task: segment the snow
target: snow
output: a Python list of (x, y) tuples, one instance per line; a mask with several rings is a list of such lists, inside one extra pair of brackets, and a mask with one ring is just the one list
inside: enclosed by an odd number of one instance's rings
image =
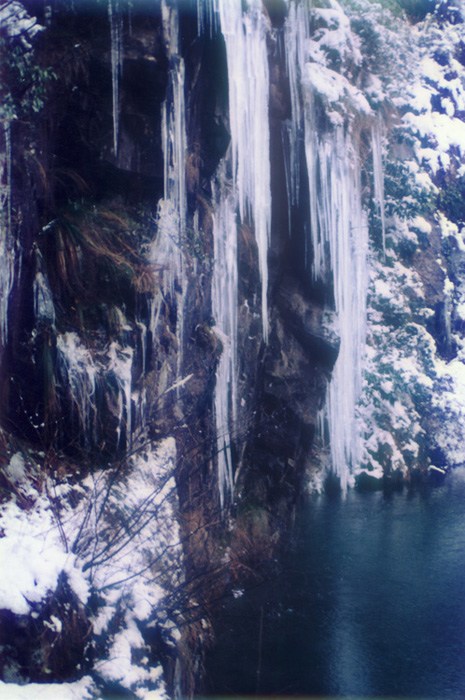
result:
[(0, 681), (0, 700), (92, 700), (98, 697), (94, 683), (91, 677), (87, 676), (78, 681), (71, 683), (52, 683), (48, 684), (42, 683), (32, 683), (25, 685), (19, 685)]
[(432, 225), (423, 217), (419, 216), (415, 216), (411, 222), (411, 227), (416, 230), (429, 236), (432, 232)]
[[(88, 585), (83, 577), (75, 556), (67, 551), (67, 546), (62, 540), (51, 505), (45, 498), (39, 498), (34, 509), (26, 511), (13, 502), (0, 505), (1, 525), (4, 535), (0, 540), (0, 559), (2, 563), (2, 576), (0, 580), (0, 609), (8, 609), (19, 615), (25, 615), (30, 612), (34, 603), (38, 603), (55, 590), (60, 572), (66, 572), (71, 587), (83, 604), (87, 601), (89, 590)], [(19, 458), (15, 454), (13, 470), (18, 473)]]
[(452, 118), (445, 114), (434, 112), (419, 115), (411, 113), (407, 113), (403, 118), (406, 126), (416, 132), (420, 138), (429, 136), (436, 148), (442, 153), (447, 153), (452, 147), (456, 147), (460, 152), (462, 156), (465, 156), (465, 123), (461, 120), (457, 118)]
[[(174, 470), (176, 451), (174, 439), (170, 438), (155, 445), (139, 450), (131, 459), (124, 473), (116, 479), (113, 471), (96, 471), (77, 485), (63, 484), (57, 489), (49, 476), (43, 494), (33, 489), (30, 482), (21, 486), (27, 491), (30, 504), (28, 511), (20, 508), (13, 498), (0, 506), (1, 525), (4, 535), (0, 540), (0, 556), (2, 563), (2, 576), (0, 580), (0, 609), (8, 609), (18, 615), (28, 615), (56, 589), (59, 576), (65, 572), (70, 586), (82, 605), (86, 604), (91, 590), (100, 594), (103, 603), (92, 622), (94, 635), (109, 634), (108, 627), (112, 625), (108, 656), (95, 661), (95, 672), (105, 679), (117, 681), (143, 696), (157, 685), (159, 696), (165, 698), (161, 666), (150, 667), (135, 661), (134, 654), (147, 649), (137, 625), (152, 619), (166, 625), (164, 607), (167, 590), (175, 590), (182, 577), (180, 534), (176, 519), (177, 503)], [(27, 470), (35, 471), (31, 458), (17, 452), (10, 459), (6, 475), (19, 484), (27, 478)], [(45, 694), (63, 688), (60, 698), (87, 697), (85, 680), (79, 683), (39, 687)], [(23, 698), (42, 697), (34, 694), (35, 686), (29, 691), (9, 684), (0, 688), (0, 697), (8, 697), (5, 692), (25, 693)], [(44, 624), (58, 633), (66, 631), (58, 615), (53, 613)], [(71, 506), (70, 495), (78, 503)], [(115, 632), (115, 618), (120, 620)]]
[(361, 113), (372, 114), (372, 110), (365, 96), (343, 76), (333, 70), (321, 65), (316, 66), (310, 63), (305, 65), (305, 82), (310, 86), (322, 97), (329, 103), (332, 104), (344, 101), (342, 109), (352, 108)]
[(437, 370), (438, 376), (433, 397), (433, 408), (438, 411), (436, 440), (446, 456), (448, 464), (455, 466), (463, 466), (465, 461), (465, 364), (459, 359), (455, 359), (450, 362), (438, 362)]
[(18, 452), (13, 455), (10, 460), (6, 468), (6, 474), (12, 481), (16, 483), (20, 482), (24, 480), (26, 476), (26, 466), (24, 458), (22, 454)]

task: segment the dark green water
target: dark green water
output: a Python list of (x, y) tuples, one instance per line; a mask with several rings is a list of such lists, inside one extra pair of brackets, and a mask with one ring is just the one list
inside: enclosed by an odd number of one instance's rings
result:
[(386, 498), (381, 493), (367, 494), (350, 493), (345, 500), (315, 497), (303, 508), (296, 526), (295, 543), (288, 553), (284, 573), (275, 580), (247, 592), (242, 597), (225, 604), (218, 649), (210, 658), (208, 672), (211, 694), (376, 697), (465, 698), (465, 471), (456, 471), (443, 486), (412, 495), (398, 493)]

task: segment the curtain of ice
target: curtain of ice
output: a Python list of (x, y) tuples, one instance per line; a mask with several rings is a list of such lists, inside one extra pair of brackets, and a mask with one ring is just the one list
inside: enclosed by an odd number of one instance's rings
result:
[(223, 346), (217, 369), (214, 401), (216, 428), (218, 480), (221, 508), (233, 491), (233, 470), (231, 450), (231, 431), (234, 427), (236, 418), (237, 392), (236, 366), (237, 362), (237, 304), (238, 294), (237, 271), (237, 240), (236, 199), (227, 186), (223, 162), (214, 191), (215, 212), (213, 217), (214, 263), (212, 285), (212, 313), (215, 320), (215, 330)]
[(123, 61), (122, 45), (123, 21), (120, 6), (120, 0), (108, 0), (108, 13), (110, 25), (110, 38), (111, 42), (110, 46), (111, 64), (112, 88), (113, 139), (113, 148), (115, 157), (117, 156), (119, 139), (120, 103), (120, 81), (122, 73)]
[(228, 72), (232, 170), (234, 183), (237, 190), (238, 202), (241, 220), (253, 219), (258, 256), (261, 285), (261, 302), (263, 337), (267, 342), (269, 329), (267, 296), (268, 282), (268, 265), (267, 261), (270, 233), (271, 215), (270, 164), (270, 143), (268, 109), (269, 105), (269, 73), (266, 40), (268, 28), (261, 6), (261, 0), (249, 0), (243, 12), (241, 0), (216, 0), (216, 11), (219, 17), (221, 32), (225, 40)]
[[(361, 205), (360, 170), (356, 148), (350, 136), (344, 134), (343, 127), (336, 127), (335, 131), (319, 142), (316, 151), (307, 150), (307, 158), (312, 160), (310, 169), (317, 178), (321, 188), (317, 210), (318, 235), (314, 232), (312, 239), (318, 238), (322, 260), (330, 265), (334, 288), (334, 302), (338, 321), (340, 340), (339, 354), (328, 390), (327, 402), (328, 424), (332, 469), (340, 478), (342, 491), (346, 491), (351, 468), (358, 464), (360, 456), (360, 437), (356, 417), (356, 406), (360, 396), (366, 331), (366, 260), (368, 248), (368, 227), (366, 215)], [(317, 183), (313, 182), (310, 189), (316, 193)], [(329, 250), (329, 261), (325, 259), (326, 250)]]
[(298, 184), (300, 178), (296, 153), (300, 130), (304, 140), (309, 192), (309, 224), (312, 253), (312, 279), (332, 283), (340, 338), (340, 350), (328, 390), (327, 401), (327, 414), (332, 470), (339, 476), (343, 492), (347, 487), (351, 468), (358, 463), (360, 452), (360, 439), (356, 418), (356, 408), (361, 389), (362, 365), (365, 341), (366, 305), (366, 259), (368, 247), (368, 223), (361, 201), (360, 170), (357, 138), (352, 135), (353, 124), (336, 123), (325, 131), (319, 132), (315, 116), (315, 100), (310, 81), (306, 79), (309, 71), (319, 71), (319, 65), (306, 62), (306, 46), (310, 38), (307, 11), (303, 4), (291, 2), (285, 28), (285, 39), (292, 108), (292, 124), (289, 128), (291, 146), (290, 187), (292, 202), (298, 198)]

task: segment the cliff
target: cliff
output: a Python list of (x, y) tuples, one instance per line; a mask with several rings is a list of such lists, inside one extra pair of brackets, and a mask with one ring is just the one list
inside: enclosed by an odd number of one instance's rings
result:
[(27, 683), (53, 681), (82, 694), (191, 695), (201, 688), (203, 653), (214, 637), (211, 623), (221, 597), (233, 594), (273, 562), (286, 538), (296, 501), (309, 490), (389, 487), (419, 482), (463, 463), (463, 249), (464, 77), (463, 8), (443, 2), (377, 4), (364, 0), (339, 3), (265, 2), (133, 3), (128, 2), (2, 2), (2, 200), (0, 290), (1, 481), (3, 554), (16, 568), (0, 587), (4, 681)]

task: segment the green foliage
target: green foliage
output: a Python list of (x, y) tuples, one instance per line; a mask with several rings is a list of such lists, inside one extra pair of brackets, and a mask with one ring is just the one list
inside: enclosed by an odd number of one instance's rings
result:
[(415, 182), (415, 178), (408, 166), (404, 163), (400, 161), (388, 161), (385, 166), (384, 175), (386, 216), (391, 216), (396, 215), (402, 220), (412, 219), (416, 216), (423, 216), (431, 214), (435, 211), (435, 202), (433, 194), (426, 189), (421, 187)]
[(34, 115), (41, 112), (46, 102), (48, 87), (51, 81), (57, 78), (53, 68), (40, 66), (37, 61), (36, 52), (32, 47), (27, 49), (17, 41), (8, 37), (0, 37), (0, 71), (2, 75), (3, 89), (2, 99), (0, 103), (0, 120), (8, 120), (19, 119), (28, 120)]
[(465, 225), (465, 176), (451, 179), (442, 186), (438, 199), (438, 207), (446, 216), (449, 220), (461, 226)]

